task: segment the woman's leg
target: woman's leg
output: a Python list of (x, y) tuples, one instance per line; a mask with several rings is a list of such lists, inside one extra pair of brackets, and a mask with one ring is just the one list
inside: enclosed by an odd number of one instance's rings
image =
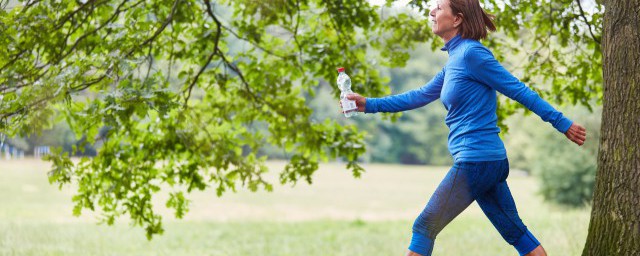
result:
[(425, 256), (431, 255), (436, 235), (450, 222), (473, 202), (473, 198), (470, 192), (469, 183), (468, 169), (466, 169), (464, 164), (455, 164), (448, 173), (437, 188), (424, 209), (414, 223), (413, 228), (413, 234), (409, 250), (408, 256), (416, 256), (420, 255)]
[(542, 255), (546, 254), (538, 241), (528, 230), (518, 215), (515, 203), (506, 182), (509, 170), (508, 162), (506, 160), (503, 164), (499, 164), (486, 171), (490, 171), (502, 174), (497, 184), (492, 187), (483, 193), (479, 194), (476, 199), (480, 207), (501, 235), (506, 241), (517, 249), (520, 255)]

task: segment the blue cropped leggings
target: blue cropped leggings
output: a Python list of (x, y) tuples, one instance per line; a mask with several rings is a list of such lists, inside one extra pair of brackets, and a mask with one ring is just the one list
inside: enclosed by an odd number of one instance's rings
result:
[(521, 256), (530, 252), (540, 244), (536, 238), (528, 231), (518, 215), (514, 201), (506, 181), (509, 171), (508, 159), (495, 161), (471, 162), (456, 162), (439, 185), (423, 211), (415, 221), (413, 228), (413, 234), (409, 250), (425, 256), (431, 255), (437, 234), (449, 223), (475, 200), (494, 226), (508, 243), (514, 246)]

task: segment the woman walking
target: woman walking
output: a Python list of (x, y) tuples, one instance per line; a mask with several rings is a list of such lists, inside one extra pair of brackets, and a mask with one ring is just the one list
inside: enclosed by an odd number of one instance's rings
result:
[(547, 255), (540, 243), (522, 222), (517, 213), (515, 204), (506, 181), (509, 171), (506, 151), (499, 135), (500, 130), (497, 126), (497, 91), (517, 101), (539, 116), (577, 145), (582, 145), (586, 138), (586, 129), (565, 117), (501, 66), (490, 51), (477, 40), (487, 37), (487, 30), (496, 31), (490, 16), (480, 7), (478, 0), (440, 0), (430, 14), (433, 23), (432, 31), (446, 42), (443, 51), (448, 51), (449, 59), (446, 65), (432, 80), (422, 87), (401, 94), (379, 98), (368, 98), (355, 94), (349, 95), (348, 99), (355, 100), (359, 111), (368, 113), (405, 111), (423, 106), (439, 98), (448, 112), (445, 122), (449, 129), (448, 146), (454, 160), (453, 166), (438, 187), (422, 212), (415, 221), (408, 256), (431, 255), (437, 234), (475, 200), (504, 239), (516, 249), (520, 255)]

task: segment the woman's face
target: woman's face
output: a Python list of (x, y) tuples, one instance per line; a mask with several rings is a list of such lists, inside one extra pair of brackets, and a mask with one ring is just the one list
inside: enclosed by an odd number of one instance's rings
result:
[(432, 32), (444, 39), (446, 41), (448, 41), (455, 36), (458, 32), (458, 27), (462, 21), (461, 17), (453, 14), (448, 0), (437, 0), (434, 5), (430, 13), (432, 24)]

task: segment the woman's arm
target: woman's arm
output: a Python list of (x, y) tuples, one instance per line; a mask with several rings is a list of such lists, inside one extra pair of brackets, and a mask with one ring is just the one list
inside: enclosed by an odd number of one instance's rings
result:
[(492, 53), (488, 49), (478, 46), (476, 47), (470, 47), (465, 53), (465, 60), (469, 69), (469, 72), (472, 78), (484, 84), (493, 88), (504, 95), (520, 103), (539, 116), (545, 121), (550, 123), (560, 132), (565, 133), (571, 125), (572, 121), (562, 115), (562, 113), (553, 108), (550, 104), (543, 100), (537, 93), (526, 86), (509, 72), (494, 58)]
[(486, 85), (491, 87), (510, 98), (522, 104), (530, 110), (538, 115), (543, 120), (552, 124), (554, 128), (563, 133), (572, 141), (579, 145), (583, 144), (586, 137), (586, 130), (581, 126), (567, 118), (539, 96), (536, 92), (532, 90), (506, 70), (494, 57), (490, 51), (484, 47), (479, 46), (475, 46), (467, 49), (464, 56), (466, 61), (472, 78)]
[(366, 105), (363, 110), (365, 113), (388, 112), (399, 112), (414, 109), (425, 105), (439, 98), (443, 83), (445, 74), (445, 68), (433, 77), (432, 80), (420, 88), (414, 89), (401, 94), (393, 95), (381, 98), (367, 98), (361, 99), (361, 102)]

